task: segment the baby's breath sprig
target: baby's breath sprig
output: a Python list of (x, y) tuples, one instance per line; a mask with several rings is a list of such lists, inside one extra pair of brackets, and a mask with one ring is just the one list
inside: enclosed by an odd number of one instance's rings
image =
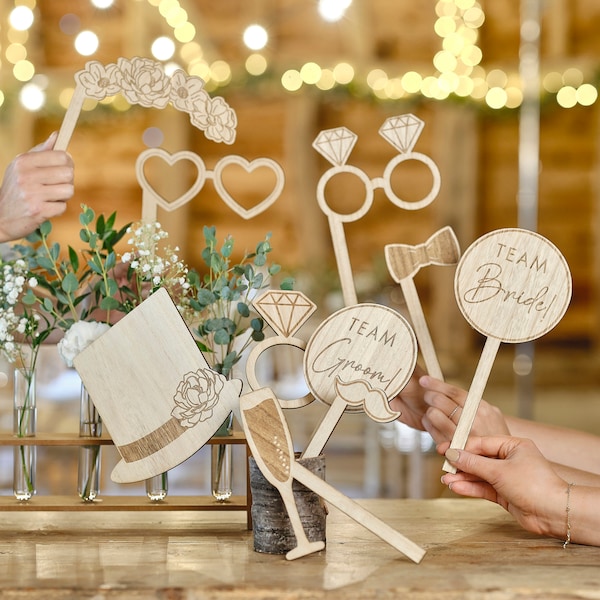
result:
[(159, 222), (144, 222), (140, 221), (128, 227), (127, 232), (130, 236), (127, 240), (130, 249), (121, 256), (122, 262), (128, 266), (127, 273), (128, 286), (121, 288), (126, 297), (124, 302), (125, 312), (133, 309), (146, 297), (160, 288), (166, 288), (180, 312), (184, 315), (188, 309), (190, 286), (188, 279), (188, 268), (178, 255), (179, 247), (172, 248), (164, 243), (169, 233), (163, 230)]

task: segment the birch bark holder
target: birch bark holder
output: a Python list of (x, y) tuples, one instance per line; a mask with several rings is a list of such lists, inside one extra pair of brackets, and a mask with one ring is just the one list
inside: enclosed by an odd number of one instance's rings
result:
[(389, 422), (400, 415), (389, 408), (388, 400), (398, 394), (408, 382), (416, 364), (417, 345), (414, 332), (404, 317), (388, 307), (372, 303), (363, 303), (341, 309), (322, 322), (309, 339), (305, 352), (303, 364), (305, 379), (313, 395), (330, 407), (316, 428), (301, 458), (318, 457), (344, 412), (366, 412), (369, 417), (379, 422)]
[(291, 560), (319, 550), (323, 548), (323, 542), (309, 542), (296, 515), (295, 501), (291, 492), (291, 480), (295, 479), (314, 491), (324, 499), (418, 564), (426, 552), (416, 544), (364, 509), (358, 504), (297, 463), (294, 457), (289, 429), (281, 408), (273, 393), (267, 387), (241, 396), (240, 401), (241, 417), (247, 440), (253, 456), (266, 479), (279, 490), (286, 504), (297, 538), (298, 546), (286, 554), (286, 559)]
[[(465, 252), (458, 265), (454, 283), (456, 299), (463, 315), (472, 327), (487, 337), (485, 344), (450, 446), (457, 449), (464, 449), (497, 352), (501, 342), (514, 343), (528, 342), (540, 337), (556, 326), (568, 308), (572, 291), (572, 283), (569, 268), (562, 254), (549, 240), (532, 231), (515, 228), (494, 230), (476, 240)], [(444, 471), (453, 473), (457, 470), (445, 460), (443, 467)]]
[(395, 282), (400, 284), (407, 306), (427, 371), (432, 376), (443, 381), (443, 375), (413, 278), (422, 267), (430, 265), (454, 265), (458, 262), (460, 255), (460, 248), (453, 230), (449, 227), (444, 227), (429, 238), (425, 243), (415, 246), (411, 246), (404, 244), (390, 244), (385, 246), (384, 250), (386, 263), (389, 272)]

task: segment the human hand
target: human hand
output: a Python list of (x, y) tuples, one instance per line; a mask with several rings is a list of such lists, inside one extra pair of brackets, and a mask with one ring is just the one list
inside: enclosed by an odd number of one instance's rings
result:
[[(423, 427), (433, 438), (437, 444), (452, 440), (455, 430), (468, 395), (466, 391), (458, 387), (428, 376), (424, 376), (419, 379), (419, 384), (423, 391), (423, 400), (427, 407), (422, 419)], [(506, 435), (510, 433), (502, 412), (496, 407), (481, 399), (471, 430), (471, 434), (479, 436)]]
[(36, 146), (27, 152), (16, 156), (6, 169), (0, 192), (0, 242), (21, 238), (29, 234), (45, 221), (65, 212), (67, 200), (74, 194), (74, 171), (72, 158), (65, 152), (53, 150), (57, 134), (53, 133), (45, 142)]
[(534, 533), (560, 538), (565, 536), (565, 512), (567, 483), (559, 477), (553, 467), (543, 456), (531, 440), (505, 436), (490, 437), (470, 437), (464, 450), (451, 449), (448, 442), (441, 443), (437, 450), (459, 471), (455, 474), (444, 474), (442, 480), (453, 492), (465, 496), (485, 499), (497, 503), (514, 516), (522, 527)]
[(419, 382), (420, 378), (424, 375), (425, 371), (417, 365), (408, 383), (398, 395), (390, 401), (390, 408), (395, 411), (402, 413), (398, 420), (415, 429), (424, 430), (422, 419), (427, 409), (423, 396), (424, 390)]

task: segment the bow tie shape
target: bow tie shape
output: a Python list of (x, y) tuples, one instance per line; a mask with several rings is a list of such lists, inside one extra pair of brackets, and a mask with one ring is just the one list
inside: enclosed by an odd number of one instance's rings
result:
[(458, 262), (460, 255), (459, 244), (451, 227), (447, 226), (434, 233), (425, 243), (414, 246), (403, 244), (390, 244), (385, 246), (385, 257), (388, 270), (396, 283), (415, 275), (421, 267), (429, 265), (453, 265)]

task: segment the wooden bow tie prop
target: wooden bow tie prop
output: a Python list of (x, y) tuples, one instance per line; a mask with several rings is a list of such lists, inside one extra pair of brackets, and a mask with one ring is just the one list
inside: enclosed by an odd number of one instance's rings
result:
[(460, 257), (460, 248), (453, 230), (449, 227), (444, 227), (431, 236), (425, 243), (414, 246), (403, 244), (390, 244), (385, 246), (385, 257), (388, 270), (395, 282), (400, 284), (425, 363), (428, 373), (432, 376), (442, 380), (443, 376), (434, 348), (414, 282), (413, 278), (421, 267), (432, 265), (456, 265)]

